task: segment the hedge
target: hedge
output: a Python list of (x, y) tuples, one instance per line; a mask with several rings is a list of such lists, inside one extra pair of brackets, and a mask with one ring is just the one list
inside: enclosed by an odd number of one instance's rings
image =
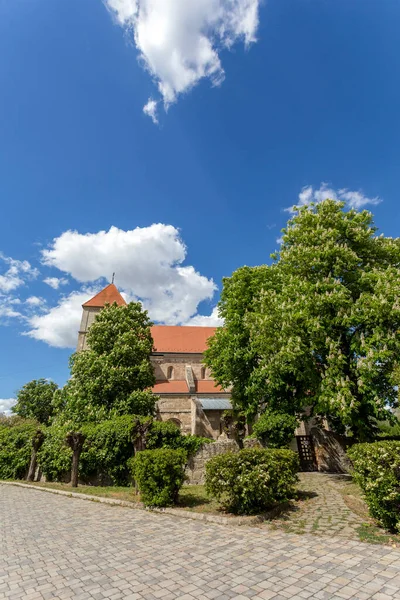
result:
[(291, 440), (293, 439), (295, 431), (298, 425), (298, 421), (294, 415), (284, 413), (280, 413), (267, 410), (260, 417), (253, 425), (253, 430), (254, 434), (260, 442), (270, 448), (280, 448), (287, 447)]
[(364, 494), (371, 516), (377, 520), (382, 526), (392, 531), (400, 531), (400, 441), (382, 441), (381, 442), (357, 444), (350, 448), (347, 453), (353, 465), (354, 470), (353, 475), (354, 481), (359, 484)]
[(299, 461), (296, 453), (287, 449), (267, 449), (253, 448), (251, 449), (243, 449), (238, 452), (219, 455), (212, 458), (207, 462), (205, 482), (207, 493), (217, 499), (228, 511), (239, 514), (252, 514), (269, 509), (277, 503), (286, 501), (293, 497), (299, 468)]
[(26, 420), (19, 417), (1, 420), (0, 429), (0, 479), (23, 479), (27, 474), (30, 462), (32, 450), (31, 442), (34, 435), (40, 426), (39, 423), (33, 420)]
[(131, 462), (132, 470), (132, 474), (140, 493), (142, 502), (148, 506), (152, 506), (163, 507), (171, 505), (177, 502), (179, 491), (183, 484), (185, 479), (184, 469), (187, 458), (187, 454), (185, 450), (181, 449), (165, 449), (147, 450), (139, 452)]
[(153, 421), (151, 426), (146, 435), (146, 449), (168, 448), (175, 449), (183, 449), (187, 451), (188, 456), (196, 453), (203, 445), (212, 441), (211, 439), (193, 435), (182, 435), (179, 428), (172, 422)]

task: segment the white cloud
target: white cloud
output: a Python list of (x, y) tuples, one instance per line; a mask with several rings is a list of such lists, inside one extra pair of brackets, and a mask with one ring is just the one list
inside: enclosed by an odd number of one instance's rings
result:
[(276, 239), (276, 243), (280, 245), (283, 243), (283, 237), (280, 237)]
[[(378, 205), (382, 200), (378, 197), (369, 198), (360, 191), (352, 191), (345, 188), (337, 190), (330, 187), (325, 183), (321, 183), (319, 189), (314, 189), (313, 186), (304, 186), (298, 196), (299, 200), (295, 206), (300, 207), (310, 204), (311, 202), (318, 203), (323, 201), (329, 198), (338, 201), (344, 201), (351, 208), (359, 209), (367, 205)], [(291, 213), (295, 212), (294, 205), (283, 210)]]
[(219, 54), (222, 49), (231, 47), (238, 41), (243, 40), (246, 46), (256, 41), (260, 0), (103, 0), (115, 17), (118, 23), (132, 33), (142, 63), (156, 82), (160, 93), (166, 107), (175, 101), (179, 95), (188, 91), (203, 78), (209, 78), (214, 85), (220, 84), (225, 77)]
[(7, 398), (9, 399), (0, 399), (0, 414), (11, 415), (11, 410), (12, 406), (14, 406), (16, 402), (16, 399), (12, 398)]
[(11, 292), (25, 283), (25, 281), (36, 278), (39, 273), (37, 269), (32, 267), (28, 261), (20, 261), (6, 256), (0, 252), (0, 260), (4, 262), (9, 268), (2, 274), (0, 274), (0, 291), (7, 293)]
[(157, 106), (158, 102), (150, 98), (146, 104), (143, 108), (143, 112), (151, 118), (154, 124), (158, 124), (157, 111)]
[(76, 347), (80, 321), (82, 313), (82, 304), (90, 298), (98, 290), (90, 289), (72, 293), (66, 297), (62, 297), (57, 305), (44, 314), (36, 315), (31, 316), (28, 321), (31, 328), (26, 335), (38, 340), (43, 341), (52, 346), (61, 348)]
[[(197, 272), (193, 266), (183, 264), (186, 256), (186, 248), (176, 228), (170, 225), (154, 224), (148, 227), (125, 231), (112, 226), (109, 231), (85, 234), (74, 231), (67, 231), (53, 241), (49, 248), (42, 251), (43, 263), (58, 269), (84, 284), (95, 284), (96, 289), (84, 289), (61, 298), (58, 304), (45, 313), (27, 317), (31, 328), (26, 334), (58, 347), (75, 347), (81, 314), (81, 305), (105, 285), (104, 279), (109, 281), (112, 273), (116, 271), (116, 283), (128, 300), (140, 300), (154, 321), (169, 324), (187, 323), (196, 313), (198, 305), (204, 300), (211, 300), (216, 287), (213, 281)], [(212, 324), (218, 317), (214, 311), (210, 317), (201, 317)]]
[(207, 316), (200, 315), (196, 315), (187, 321), (185, 325), (193, 326), (218, 327), (222, 326), (224, 322), (222, 318), (218, 315), (218, 307), (214, 307), (213, 311), (212, 311), (211, 315)]
[(51, 287), (56, 290), (61, 286), (68, 284), (68, 279), (64, 278), (51, 277), (47, 277), (42, 281)]
[(31, 306), (37, 306), (45, 304), (46, 301), (42, 298), (40, 298), (36, 296), (30, 296), (32, 297), (28, 297), (25, 301), (25, 303)]

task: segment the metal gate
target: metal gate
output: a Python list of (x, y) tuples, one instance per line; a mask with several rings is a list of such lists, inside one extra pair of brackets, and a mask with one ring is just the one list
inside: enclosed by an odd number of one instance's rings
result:
[(312, 436), (308, 435), (303, 435), (301, 436), (296, 436), (298, 450), (300, 462), (300, 467), (301, 471), (317, 471), (317, 466), (315, 452)]

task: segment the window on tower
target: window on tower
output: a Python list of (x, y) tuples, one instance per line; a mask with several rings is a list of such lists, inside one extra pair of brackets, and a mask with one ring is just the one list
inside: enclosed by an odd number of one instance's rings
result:
[(167, 370), (167, 377), (168, 379), (172, 379), (173, 373), (173, 367), (171, 366), (169, 366)]

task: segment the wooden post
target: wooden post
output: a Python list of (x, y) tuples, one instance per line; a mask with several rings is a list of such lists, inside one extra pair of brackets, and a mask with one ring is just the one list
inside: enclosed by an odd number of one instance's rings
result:
[(34, 481), (35, 474), (37, 462), (37, 455), (39, 450), (43, 443), (45, 437), (43, 432), (39, 429), (38, 429), (32, 439), (32, 448), (30, 464), (28, 473), (27, 477), (27, 481)]
[(81, 433), (77, 432), (69, 432), (66, 437), (66, 442), (73, 452), (72, 460), (71, 475), (71, 487), (78, 487), (78, 476), (79, 460), (80, 456), (86, 436)]

